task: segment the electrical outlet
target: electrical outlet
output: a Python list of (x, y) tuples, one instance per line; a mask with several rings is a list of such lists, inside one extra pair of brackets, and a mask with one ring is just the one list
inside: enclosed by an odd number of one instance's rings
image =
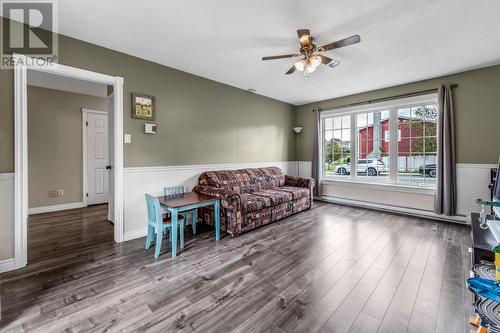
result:
[(60, 197), (64, 196), (64, 190), (62, 189), (58, 189), (57, 192), (57, 196)]

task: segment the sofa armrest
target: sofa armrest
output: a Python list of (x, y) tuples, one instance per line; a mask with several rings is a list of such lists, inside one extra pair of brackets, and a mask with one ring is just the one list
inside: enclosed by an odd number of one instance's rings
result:
[(214, 196), (221, 199), (221, 206), (226, 209), (231, 208), (241, 209), (241, 199), (238, 193), (232, 191), (214, 187), (208, 186), (197, 185), (193, 188), (193, 192)]
[(313, 189), (315, 185), (315, 181), (313, 178), (305, 177), (300, 177), (285, 175), (285, 186), (305, 187), (308, 188)]

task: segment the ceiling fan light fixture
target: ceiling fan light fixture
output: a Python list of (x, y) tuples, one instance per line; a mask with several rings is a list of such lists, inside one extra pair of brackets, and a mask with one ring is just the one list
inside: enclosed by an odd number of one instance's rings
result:
[(306, 65), (306, 61), (307, 60), (303, 59), (301, 60), (296, 63), (295, 64), (295, 68), (300, 71), (304, 71)]
[(312, 59), (310, 61), (313, 67), (316, 68), (321, 64), (321, 57), (317, 55), (310, 58)]
[(306, 63), (305, 68), (305, 72), (308, 73), (314, 72), (319, 65), (320, 64), (316, 65), (312, 60), (308, 60)]
[(306, 77), (310, 73), (315, 71), (321, 64), (323, 64), (331, 68), (336, 67), (339, 63), (339, 62), (319, 53), (329, 51), (358, 43), (362, 40), (359, 35), (354, 35), (335, 42), (319, 46), (315, 44), (315, 38), (311, 36), (309, 29), (298, 29), (297, 32), (300, 45), (300, 54), (298, 53), (262, 57), (262, 61), (270, 60), (290, 58), (300, 57), (302, 55), (304, 58), (293, 65), (285, 74), (286, 75), (293, 74), (296, 70), (303, 72)]

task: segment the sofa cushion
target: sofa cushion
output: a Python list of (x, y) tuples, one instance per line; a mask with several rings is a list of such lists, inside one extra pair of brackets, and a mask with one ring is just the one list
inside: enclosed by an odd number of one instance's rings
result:
[(283, 191), (280, 191), (276, 189), (265, 189), (267, 190), (262, 190), (258, 192), (252, 193), (255, 195), (269, 198), (271, 201), (271, 205), (274, 206), (287, 202), (292, 201), (293, 197), (292, 193)]
[(254, 195), (256, 194), (241, 194), (240, 193), (242, 210), (243, 214), (248, 214), (246, 213), (257, 211), (266, 208), (271, 207), (272, 205), (271, 199), (269, 197)]
[(283, 174), (281, 169), (277, 167), (265, 167), (267, 168), (262, 168), (258, 169), (263, 173), (263, 178), (261, 181), (261, 185), (262, 189), (270, 189), (276, 187), (284, 186), (285, 184), (285, 175)]
[(202, 173), (199, 177), (198, 182), (199, 185), (215, 187), (233, 191), (237, 188), (239, 188), (239, 181), (234, 170), (220, 170), (216, 171), (210, 171)]
[(263, 172), (259, 169), (241, 169), (237, 170), (228, 170), (208, 171), (201, 174), (198, 179), (198, 185), (221, 188), (239, 193), (252, 193), (261, 189), (261, 183), (265, 183), (266, 179)]
[(309, 188), (302, 187), (288, 186), (282, 186), (274, 189), (277, 190), (292, 193), (293, 197), (294, 200), (302, 198), (307, 197), (309, 196), (310, 192)]

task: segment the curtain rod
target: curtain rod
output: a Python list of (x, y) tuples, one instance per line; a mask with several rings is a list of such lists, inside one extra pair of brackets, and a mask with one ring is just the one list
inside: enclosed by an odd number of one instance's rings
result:
[[(387, 97), (370, 100), (366, 101), (347, 104), (332, 107), (318, 108), (318, 111), (323, 111), (339, 109), (355, 106), (372, 104), (373, 103), (387, 101), (405, 97), (409, 97), (413, 96), (420, 95), (427, 93), (437, 92), (439, 88), (433, 88), (435, 89), (430, 89), (403, 94)], [(455, 84), (451, 84), (450, 86), (451, 88), (455, 88), (459, 85)], [(314, 109), (313, 112), (315, 111)]]

